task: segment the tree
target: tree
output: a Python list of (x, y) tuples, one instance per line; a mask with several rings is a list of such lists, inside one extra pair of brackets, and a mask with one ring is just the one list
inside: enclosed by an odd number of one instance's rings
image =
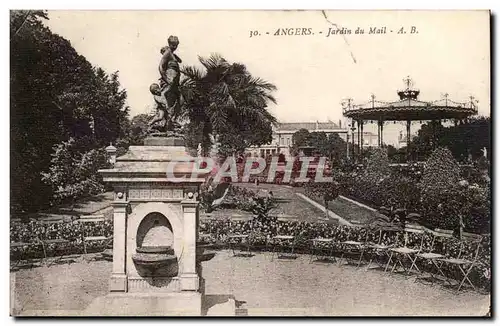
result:
[[(308, 136), (305, 142), (308, 146), (314, 147), (317, 153), (325, 157), (328, 157), (332, 162), (334, 161), (339, 162), (346, 157), (346, 142), (336, 133), (330, 134), (328, 135), (324, 132), (311, 132)], [(302, 135), (299, 135), (299, 141), (303, 142), (301, 139)]]
[(328, 136), (329, 152), (328, 156), (329, 156), (331, 161), (334, 162), (334, 161), (338, 163), (347, 158), (347, 154), (346, 151), (347, 143), (337, 134), (339, 133), (333, 133)]
[(208, 153), (211, 143), (210, 135), (214, 136), (216, 142), (220, 143), (226, 152), (239, 152), (252, 145), (262, 145), (268, 143), (272, 140), (272, 126), (278, 121), (267, 109), (268, 102), (277, 103), (272, 94), (277, 86), (252, 75), (242, 63), (230, 63), (218, 54), (212, 54), (209, 58), (199, 57), (203, 70), (193, 66), (188, 66), (181, 69), (183, 76), (180, 84), (180, 88), (183, 99), (183, 107), (184, 117), (189, 119), (189, 128), (202, 131), (200, 133), (188, 134), (192, 139), (187, 142), (192, 146), (196, 143), (201, 143), (204, 151)]
[(340, 184), (336, 182), (314, 182), (314, 180), (310, 180), (305, 186), (305, 193), (310, 196), (317, 198), (322, 198), (325, 208), (325, 214), (328, 219), (328, 206), (329, 202), (335, 200), (340, 194)]
[(490, 117), (475, 117), (462, 124), (446, 128), (439, 140), (439, 145), (449, 148), (455, 158), (461, 161), (467, 161), (470, 155), (472, 159), (477, 159), (483, 155), (482, 149), (486, 148), (488, 153), (491, 153), (491, 121)]
[(330, 150), (329, 146), (330, 147), (327, 134), (324, 132), (311, 132), (309, 135), (307, 142), (308, 146), (314, 147), (315, 152), (322, 154), (320, 155), (328, 156)]
[(416, 153), (418, 160), (423, 160), (427, 159), (434, 149), (438, 147), (447, 147), (458, 161), (467, 161), (470, 155), (473, 160), (483, 155), (482, 149), (486, 148), (489, 153), (491, 149), (490, 133), (491, 121), (490, 117), (480, 117), (469, 118), (465, 123), (454, 126), (445, 127), (440, 124), (427, 123), (422, 126), (417, 135), (412, 141), (411, 146), (412, 152)]
[(121, 126), (128, 115), (128, 109), (125, 105), (126, 92), (120, 88), (117, 72), (108, 76), (102, 69), (94, 67), (72, 47), (69, 41), (52, 32), (42, 24), (42, 20), (49, 18), (44, 11), (10, 11), (10, 105), (11, 119), (10, 123), (11, 143), (11, 208), (13, 212), (36, 211), (48, 203), (52, 197), (51, 188), (41, 180), (41, 172), (47, 170), (51, 162), (51, 154), (53, 146), (71, 138), (78, 139), (78, 147), (81, 153), (106, 145), (122, 136)]
[(140, 114), (135, 116), (130, 120), (125, 120), (129, 124), (123, 129), (127, 130), (126, 139), (130, 145), (143, 145), (144, 139), (146, 138), (148, 129), (148, 124), (151, 117), (147, 114)]
[(296, 151), (299, 147), (305, 146), (309, 146), (309, 140), (310, 134), (308, 130), (304, 128), (302, 128), (295, 132), (292, 136), (292, 141), (293, 147)]

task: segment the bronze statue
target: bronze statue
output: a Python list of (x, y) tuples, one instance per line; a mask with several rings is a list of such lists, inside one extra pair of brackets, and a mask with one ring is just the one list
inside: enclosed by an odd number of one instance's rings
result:
[(176, 121), (179, 115), (181, 95), (179, 90), (180, 72), (179, 64), (183, 61), (174, 53), (178, 46), (180, 40), (175, 36), (168, 37), (168, 46), (163, 47), (160, 51), (162, 56), (159, 66), (160, 77), (161, 76), (159, 85), (155, 83), (150, 86), (150, 91), (154, 97), (157, 107), (157, 114), (149, 123), (150, 131), (155, 130), (161, 134), (166, 133), (171, 133), (176, 134), (180, 126)]

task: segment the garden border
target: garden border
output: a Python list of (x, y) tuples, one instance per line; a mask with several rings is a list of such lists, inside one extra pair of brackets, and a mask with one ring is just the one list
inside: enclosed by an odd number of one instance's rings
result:
[(361, 203), (357, 201), (341, 195), (339, 195), (339, 197), (352, 203), (355, 204), (360, 207), (365, 208), (371, 211), (376, 212), (378, 211), (376, 209), (369, 206)]
[[(335, 213), (328, 209), (327, 212), (329, 217), (334, 219), (336, 220), (342, 225), (352, 226), (353, 224), (348, 221)], [(294, 193), (298, 196), (309, 203), (321, 210), (324, 211), (326, 210), (325, 206), (322, 205), (313, 200), (307, 196), (303, 194), (299, 193)]]

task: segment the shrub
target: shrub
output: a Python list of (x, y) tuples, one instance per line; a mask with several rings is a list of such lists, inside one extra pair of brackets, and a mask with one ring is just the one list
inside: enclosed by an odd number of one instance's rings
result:
[(450, 189), (460, 180), (460, 167), (457, 161), (453, 157), (450, 151), (446, 148), (437, 148), (430, 156), (428, 160), (426, 161), (420, 185), (421, 191), (422, 189), (423, 200), (432, 200), (432, 196), (436, 195), (440, 192)]
[(58, 204), (67, 201), (73, 201), (79, 198), (99, 194), (105, 190), (102, 180), (97, 170), (108, 167), (107, 154), (104, 148), (92, 149), (83, 153), (79, 153), (79, 144), (72, 138), (55, 146), (48, 172), (42, 173), (42, 181), (49, 185), (53, 190), (53, 199), (52, 204)]
[(306, 195), (312, 198), (315, 198), (323, 201), (326, 211), (328, 208), (328, 203), (334, 200), (339, 197), (340, 191), (340, 184), (334, 181), (332, 182), (315, 182), (312, 180), (307, 183), (304, 187)]

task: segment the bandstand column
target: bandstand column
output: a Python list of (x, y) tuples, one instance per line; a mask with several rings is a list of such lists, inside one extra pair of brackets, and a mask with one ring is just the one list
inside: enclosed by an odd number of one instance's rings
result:
[(378, 147), (381, 147), (381, 122), (380, 119), (377, 123), (377, 129), (378, 143)]
[(409, 161), (410, 157), (410, 134), (411, 122), (409, 119), (407, 122), (406, 129), (407, 137), (406, 135), (407, 143), (407, 158)]
[(431, 142), (431, 147), (433, 150), (436, 146), (436, 134), (437, 120), (432, 120), (431, 122), (432, 126), (431, 130), (432, 134)]
[(384, 122), (382, 119), (380, 122), (380, 147), (383, 147), (383, 130)]
[(384, 129), (383, 124), (385, 123), (381, 120), (380, 119), (377, 123), (378, 127), (377, 126), (378, 143), (378, 147), (382, 147), (383, 135), (382, 137), (383, 127)]
[(361, 120), (360, 127), (360, 136), (361, 134), (360, 143), (360, 156), (362, 156), (364, 142), (363, 139), (363, 128), (364, 122), (365, 121)]
[(361, 141), (360, 143), (361, 137), (361, 120), (357, 120), (358, 132), (358, 156), (361, 156)]

